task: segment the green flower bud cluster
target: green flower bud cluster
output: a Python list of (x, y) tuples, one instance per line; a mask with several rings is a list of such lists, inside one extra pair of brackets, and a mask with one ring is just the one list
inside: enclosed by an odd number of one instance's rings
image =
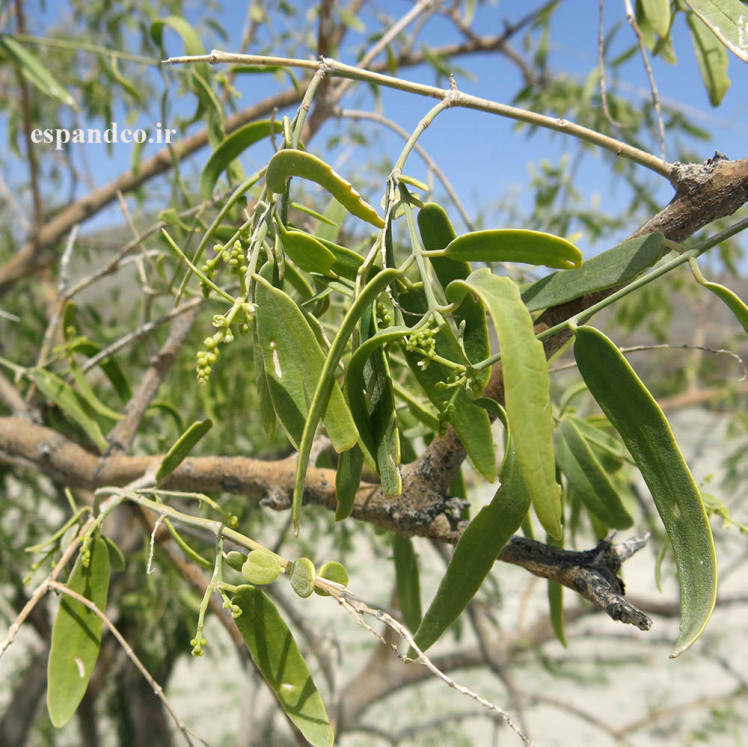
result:
[(191, 654), (194, 656), (203, 656), (204, 654), (203, 647), (207, 645), (207, 640), (201, 635), (200, 635), (190, 640), (190, 645), (193, 646)]
[(405, 348), (407, 352), (417, 352), (424, 356), (424, 359), (419, 361), (417, 365), (423, 370), (427, 368), (430, 362), (436, 355), (436, 346), (434, 338), (437, 331), (435, 327), (430, 325), (420, 329), (416, 330), (404, 340)]
[[(241, 241), (237, 239), (230, 248), (220, 244), (216, 244), (213, 249), (215, 256), (207, 260), (201, 267), (201, 272), (211, 280), (215, 277), (219, 270), (221, 262), (229, 265), (231, 273), (239, 277), (244, 277), (248, 271), (247, 258), (242, 247)], [(210, 294), (210, 287), (203, 281), (201, 285), (202, 292), (205, 298), (208, 298)]]
[[(207, 383), (213, 368), (220, 354), (219, 343), (230, 344), (234, 339), (234, 333), (232, 329), (232, 321), (230, 317), (222, 314), (216, 314), (212, 320), (212, 325), (218, 329), (214, 334), (205, 338), (203, 342), (204, 350), (198, 351), (196, 372), (199, 384), (203, 385)], [(241, 320), (238, 325), (240, 334), (244, 335), (249, 332), (251, 323), (254, 319), (256, 309), (256, 305), (249, 302), (242, 302), (238, 309), (240, 314), (233, 314), (229, 316), (239, 316)]]
[(378, 326), (381, 330), (392, 325), (392, 317), (386, 306), (381, 302), (377, 302), (376, 309), (376, 317)]

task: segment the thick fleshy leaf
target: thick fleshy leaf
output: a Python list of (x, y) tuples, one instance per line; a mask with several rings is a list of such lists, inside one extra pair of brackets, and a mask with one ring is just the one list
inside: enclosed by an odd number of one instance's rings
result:
[(554, 435), (554, 444), (558, 462), (571, 487), (576, 491), (589, 511), (593, 513), (607, 528), (626, 529), (633, 525), (633, 520), (623, 505), (615, 488), (598, 460), (573, 421), (563, 418)]
[(419, 627), (422, 615), (419, 571), (417, 558), (413, 544), (412, 539), (395, 535), (393, 542), (393, 552), (396, 575), (396, 585), (398, 600), (404, 623), (410, 631), (416, 631)]
[(384, 222), (373, 207), (366, 202), (352, 184), (335, 172), (327, 163), (307, 152), (294, 149), (286, 149), (277, 152), (270, 160), (266, 175), (266, 180), (269, 191), (280, 194), (286, 191), (289, 178), (296, 176), (316, 182), (321, 186), (353, 215), (379, 228), (384, 228)]
[[(402, 484), (399, 471), (400, 449), (392, 381), (383, 348), (386, 344), (398, 341), (409, 331), (403, 327), (393, 327), (371, 335), (359, 346), (351, 357), (346, 371), (345, 390), (352, 416), (360, 435), (359, 447), (367, 460), (380, 476), (383, 493), (388, 496), (400, 495)], [(362, 334), (372, 333), (373, 329), (372, 309), (368, 309), (361, 321)]]
[(596, 329), (585, 326), (576, 329), (574, 352), (578, 367), (590, 392), (623, 440), (649, 488), (673, 549), (680, 588), (681, 614), (680, 635), (670, 658), (678, 656), (690, 647), (706, 627), (715, 603), (717, 587), (716, 557), (711, 531), (699, 490), (678, 446), (668, 423), (660, 407), (613, 342)]
[(633, 279), (646, 269), (656, 263), (662, 257), (664, 237), (663, 233), (653, 233), (626, 241), (586, 261), (577, 269), (553, 273), (541, 279), (522, 290), (522, 299), (530, 311), (558, 305), (592, 292), (624, 284)]
[[(313, 388), (314, 392), (298, 450), (299, 452), (292, 504), (292, 516), (295, 530), (298, 531), (304, 482), (314, 435), (321, 415), (328, 403), (332, 403), (331, 393), (340, 392), (333, 378), (334, 373), (342, 357), (357, 324), (366, 311), (381, 293), (400, 276), (400, 271), (394, 268), (389, 268), (373, 277), (364, 287), (346, 313), (340, 325), (318, 374)], [(359, 435), (345, 401), (340, 393), (347, 417), (350, 421), (345, 434), (353, 439), (340, 444), (339, 452), (351, 448), (359, 439)], [(330, 436), (335, 446), (335, 440)]]
[[(730, 80), (727, 74), (728, 64), (728, 57), (726, 49), (720, 40), (700, 18), (692, 13), (688, 13), (687, 20), (694, 49), (703, 81), (708, 93), (711, 105), (715, 107), (720, 104), (730, 85)], [(743, 19), (744, 33), (748, 33), (745, 27), (747, 22)]]
[(687, 4), (711, 30), (725, 46), (743, 61), (748, 63), (748, 44), (746, 40), (747, 26), (746, 6), (738, 0), (684, 0)]
[(197, 421), (190, 425), (187, 429), (174, 444), (161, 462), (156, 475), (156, 483), (159, 484), (169, 476), (183, 461), (194, 447), (205, 435), (212, 427), (212, 421), (209, 419), (201, 421)]
[(289, 573), (291, 586), (296, 594), (303, 598), (309, 597), (313, 592), (315, 584), (316, 574), (316, 570), (312, 561), (308, 558), (303, 557), (295, 560), (286, 571)]
[(329, 274), (335, 262), (335, 257), (329, 249), (314, 237), (301, 231), (293, 230), (282, 230), (281, 235), (281, 241), (285, 253), (300, 269), (306, 272), (314, 272), (322, 274)]
[(748, 307), (742, 299), (730, 289), (720, 284), (709, 281), (707, 281), (701, 273), (695, 260), (690, 260), (690, 265), (694, 276), (697, 282), (721, 299), (732, 312), (747, 334), (748, 334)]
[(220, 176), (240, 154), (253, 144), (271, 135), (282, 131), (282, 123), (278, 121), (263, 120), (252, 122), (236, 130), (222, 142), (209, 158), (200, 176), (199, 190), (202, 199), (209, 199)]
[(535, 336), (532, 319), (526, 307), (521, 301), (517, 284), (507, 277), (498, 277), (486, 268), (474, 272), (466, 281), (454, 281), (446, 291), (451, 300), (459, 302), (468, 292), (477, 295), (490, 313), (497, 333), (503, 363), (506, 408), (515, 448), (536, 514), (548, 533), (555, 538), (561, 538), (561, 488), (556, 481), (555, 460), (552, 441), (554, 428), (550, 398), (550, 384), (546, 360), (542, 344)]
[[(468, 359), (473, 363), (477, 363), (490, 356), (490, 346), (485, 311), (480, 303), (469, 297), (464, 299), (459, 308), (454, 313), (454, 320), (458, 327), (462, 327), (462, 343)], [(417, 220), (424, 248), (429, 251), (442, 249), (455, 239), (456, 235), (445, 210), (437, 203), (426, 203), (418, 214)], [(430, 260), (442, 288), (446, 288), (451, 281), (468, 278), (472, 270), (468, 262), (459, 260), (433, 256)], [(490, 371), (487, 367), (483, 376), (478, 382), (484, 387), (487, 383)]]
[(469, 524), (458, 541), (448, 567), (435, 596), (416, 633), (415, 640), (421, 650), (427, 650), (462, 612), (481, 586), (505, 544), (519, 528), (526, 516), (531, 504), (517, 456), (509, 433), (505, 454), (500, 473), (500, 486), (490, 503), (482, 508)]
[[(317, 574), (318, 578), (322, 578), (339, 584), (344, 587), (348, 585), (349, 581), (348, 573), (345, 567), (338, 561), (326, 561), (319, 569)], [(320, 596), (330, 596), (329, 592), (322, 589), (315, 585), (314, 592)]]
[[(268, 388), (276, 415), (294, 446), (298, 449), (309, 412), (309, 405), (321, 376), (325, 358), (312, 329), (297, 305), (287, 294), (271, 285), (262, 277), (256, 275), (256, 321)], [(345, 451), (356, 443), (358, 434), (339, 387), (334, 381), (324, 416), (324, 422), (331, 440), (337, 451)]]
[(305, 661), (291, 632), (272, 601), (260, 590), (250, 586), (240, 588), (233, 598), (233, 602), (243, 611), (235, 622), (255, 663), (269, 686), (275, 693), (285, 712), (313, 747), (327, 747), (333, 744), (334, 732), (328, 718), (324, 704), (314, 683)]
[(582, 255), (578, 248), (570, 242), (560, 237), (541, 232), (523, 229), (494, 229), (472, 232), (458, 237), (449, 243), (440, 256), (464, 261), (495, 262), (517, 262), (563, 269), (578, 268), (582, 263)]
[(357, 491), (360, 485), (364, 458), (364, 454), (359, 446), (354, 446), (353, 448), (340, 454), (336, 474), (336, 497), (337, 501), (336, 514), (336, 521), (341, 521), (351, 515), (353, 508)]
[[(469, 457), (478, 472), (491, 482), (496, 478), (496, 459), (490, 420), (487, 412), (476, 404), (471, 396), (464, 390), (458, 394), (454, 402), (455, 408), (448, 417), (449, 422), (456, 431), (467, 451)], [(413, 376), (429, 399), (441, 412), (452, 397), (453, 392), (439, 387), (454, 371), (435, 361), (426, 362), (420, 353), (403, 350), (404, 354)], [(427, 303), (422, 288), (415, 286), (399, 296), (399, 304), (411, 314), (404, 315), (406, 323), (413, 324), (427, 309)], [(436, 353), (440, 356), (449, 360), (456, 360), (457, 356), (445, 334), (439, 332), (434, 337)]]
[[(55, 727), (60, 728), (72, 718), (85, 694), (98, 657), (101, 642), (103, 623), (95, 612), (76, 600), (63, 595), (53, 628), (48, 666), (47, 702), (50, 719)], [(95, 538), (90, 545), (90, 554), (87, 565), (78, 557), (67, 583), (69, 588), (94, 603), (101, 612), (106, 611), (110, 571), (110, 552), (107, 544), (102, 538)]]

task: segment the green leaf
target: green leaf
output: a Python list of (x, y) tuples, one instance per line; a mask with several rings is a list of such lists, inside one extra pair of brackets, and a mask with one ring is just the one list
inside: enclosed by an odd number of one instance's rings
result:
[[(98, 362), (99, 367), (113, 386), (120, 400), (123, 404), (127, 403), (132, 397), (132, 391), (128, 380), (122, 369), (114, 358), (105, 358)], [(102, 350), (101, 346), (85, 337), (78, 337), (67, 344), (67, 348), (72, 351), (78, 352), (88, 357), (92, 357), (98, 354)]]
[(337, 501), (336, 514), (336, 521), (341, 521), (351, 515), (353, 508), (357, 491), (360, 485), (364, 458), (364, 454), (358, 446), (354, 446), (353, 448), (340, 454), (336, 474), (336, 497)]
[(291, 586), (296, 594), (303, 598), (308, 598), (312, 593), (315, 587), (316, 571), (314, 564), (309, 558), (302, 557), (294, 561), (286, 571), (289, 573)]
[[(48, 666), (47, 704), (50, 719), (55, 727), (60, 728), (71, 719), (85, 694), (97, 660), (101, 642), (103, 623), (95, 612), (76, 600), (63, 594), (53, 628)], [(90, 543), (90, 553), (87, 566), (83, 562), (83, 558), (79, 555), (67, 583), (67, 587), (93, 602), (102, 613), (106, 610), (110, 571), (109, 547), (103, 539), (97, 538)]]
[(314, 237), (306, 233), (296, 230), (287, 230), (281, 229), (281, 240), (285, 254), (304, 272), (314, 272), (329, 276), (336, 259), (331, 251)]
[(554, 434), (554, 443), (557, 460), (570, 485), (580, 497), (588, 510), (609, 528), (626, 529), (633, 525), (633, 520), (623, 505), (614, 486), (590, 447), (572, 420), (563, 418)]
[(396, 576), (396, 585), (399, 604), (404, 623), (410, 631), (416, 631), (419, 627), (422, 618), (419, 572), (417, 558), (413, 544), (412, 539), (395, 535), (393, 542), (393, 551)]
[[(478, 472), (490, 482), (496, 478), (496, 464), (491, 425), (487, 411), (476, 405), (470, 394), (462, 389), (454, 402), (455, 410), (447, 417), (466, 449), (469, 457)], [(419, 365), (423, 360), (423, 356), (415, 352), (404, 350), (404, 354), (413, 376), (429, 399), (441, 412), (452, 397), (452, 392), (438, 388), (439, 383), (446, 381), (453, 372), (450, 368), (435, 361), (430, 361), (425, 369)], [(410, 313), (405, 316), (405, 322), (414, 324), (427, 309), (427, 303), (422, 287), (417, 285), (400, 295), (398, 300), (401, 306)], [(435, 335), (436, 354), (451, 361), (456, 355), (444, 333), (440, 332)]]
[(103, 452), (108, 448), (108, 444), (95, 418), (86, 404), (65, 381), (45, 369), (37, 368), (28, 371), (28, 376), (43, 395), (60, 407), (69, 417), (81, 427), (96, 446)]
[(642, 7), (647, 20), (654, 31), (661, 37), (665, 37), (669, 34), (671, 20), (670, 5), (670, 0), (641, 0)]
[[(687, 20), (695, 53), (703, 81), (708, 93), (711, 105), (717, 107), (721, 102), (730, 85), (730, 80), (727, 74), (728, 62), (728, 55), (721, 41), (699, 17), (692, 13), (687, 13)], [(745, 29), (746, 21), (744, 20), (744, 33), (748, 34)]]
[(720, 298), (732, 312), (747, 334), (748, 334), (748, 306), (730, 289), (720, 284), (708, 281), (704, 278), (699, 269), (695, 259), (690, 259), (690, 265), (693, 274), (698, 283)]
[(270, 192), (281, 194), (286, 192), (289, 179), (294, 175), (318, 183), (352, 214), (373, 225), (378, 228), (384, 228), (384, 222), (373, 207), (366, 202), (352, 184), (344, 179), (322, 160), (307, 152), (295, 149), (284, 149), (274, 154), (268, 165), (266, 176), (267, 187)]
[[(424, 617), (415, 635), (415, 642), (423, 652), (433, 644), (462, 612), (481, 586), (505, 544), (520, 527), (529, 510), (531, 503), (510, 433), (508, 434), (505, 454), (500, 474), (500, 486), (490, 503), (482, 508), (465, 529), (456, 546), (448, 567), (435, 596)], [(506, 415), (502, 413), (502, 419), (506, 422)]]
[[(453, 315), (457, 327), (462, 327), (462, 342), (465, 353), (472, 363), (477, 363), (490, 356), (490, 347), (486, 317), (482, 304), (467, 296)], [(418, 226), (424, 248), (429, 251), (443, 249), (453, 241), (456, 235), (445, 210), (437, 203), (426, 203), (418, 214)], [(466, 262), (445, 257), (434, 257), (430, 260), (442, 288), (446, 288), (452, 281), (467, 278), (472, 271), (470, 265)], [(490, 371), (485, 368), (485, 376), (478, 381), (483, 387), (487, 384)]]
[(333, 744), (334, 736), (323, 702), (315, 686), (308, 668), (289, 629), (272, 601), (259, 589), (250, 586), (241, 588), (233, 597), (233, 601), (243, 612), (236, 620), (236, 624), (249, 650), (253, 660), (268, 684), (276, 695), (284, 711), (313, 747), (327, 747)]
[(241, 127), (224, 139), (208, 160), (200, 176), (199, 191), (202, 199), (210, 199), (220, 176), (238, 156), (253, 144), (274, 133), (282, 133), (282, 125), (280, 121), (263, 120), (255, 121)]
[(398, 496), (403, 489), (398, 467), (400, 463), (400, 449), (392, 381), (383, 346), (400, 340), (409, 330), (404, 327), (391, 327), (376, 334), (372, 305), (362, 315), (361, 323), (362, 335), (367, 337), (350, 358), (346, 372), (345, 391), (353, 418), (360, 436), (359, 445), (363, 455), (380, 476), (384, 496)]
[(586, 261), (577, 269), (553, 273), (541, 279), (522, 290), (522, 299), (530, 311), (558, 305), (592, 292), (624, 284), (638, 276), (643, 271), (657, 262), (662, 257), (664, 237), (663, 233), (653, 233), (626, 241)]
[(107, 537), (102, 537), (108, 548), (110, 565), (112, 569), (117, 572), (120, 572), (124, 570), (126, 566), (124, 555), (116, 543)]
[[(256, 316), (258, 336), (261, 346), (268, 388), (275, 413), (293, 445), (298, 449), (309, 414), (309, 405), (321, 376), (325, 358), (312, 329), (294, 301), (282, 291), (274, 287), (260, 276), (255, 276), (257, 309)], [(358, 433), (339, 387), (334, 381), (324, 416), (324, 422), (333, 445), (338, 453), (351, 448), (358, 440)]]
[(547, 233), (522, 229), (494, 229), (472, 232), (458, 237), (452, 241), (437, 255), (465, 261), (494, 262), (517, 262), (563, 269), (578, 268), (582, 263), (582, 254), (576, 246), (564, 239)]
[(4, 50), (20, 70), (24, 77), (45, 95), (56, 99), (78, 111), (79, 108), (72, 96), (56, 79), (36, 54), (30, 51), (23, 45), (7, 34), (1, 34), (0, 39), (0, 48)]
[[(547, 593), (549, 605), (549, 616), (554, 633), (559, 642), (565, 647), (567, 646), (565, 635), (564, 620), (563, 593), (563, 586), (557, 582), (549, 579), (547, 583)], [(548, 536), (547, 541), (548, 546), (563, 547), (563, 541), (556, 540)]]
[(748, 63), (748, 43), (746, 39), (748, 19), (746, 13), (746, 6), (739, 0), (684, 0), (687, 4), (711, 30), (725, 46), (743, 61)]
[[(400, 276), (400, 270), (389, 268), (378, 274), (368, 282), (345, 314), (318, 375), (308, 417), (304, 427), (299, 452), (292, 505), (292, 515), (295, 529), (298, 533), (300, 512), (305, 478), (314, 435), (321, 415), (330, 400), (330, 394), (334, 385), (333, 373), (338, 365), (360, 318), (373, 303), (380, 293)], [(360, 438), (352, 417), (341, 395), (345, 413), (350, 422), (348, 433), (353, 439), (337, 450), (344, 451), (353, 446)], [(331, 440), (336, 443), (331, 434)]]
[(282, 570), (278, 556), (274, 553), (266, 550), (257, 549), (251, 551), (242, 565), (241, 570), (244, 577), (249, 583), (258, 585), (271, 583), (276, 580)]
[[(348, 573), (345, 567), (337, 561), (326, 561), (320, 568), (317, 574), (318, 578), (322, 578), (339, 584), (344, 587), (348, 585), (349, 579)], [(314, 593), (320, 596), (330, 596), (329, 592), (315, 586)]]
[(486, 268), (475, 272), (465, 281), (455, 281), (447, 288), (448, 298), (457, 302), (470, 292), (478, 296), (490, 313), (497, 333), (503, 364), (506, 408), (513, 439), (526, 484), (536, 513), (547, 532), (555, 538), (561, 538), (561, 489), (555, 479), (555, 460), (552, 441), (554, 428), (550, 399), (550, 384), (546, 360), (542, 343), (535, 337), (532, 319), (526, 307), (521, 301), (517, 285), (507, 277), (497, 277)]
[(114, 410), (101, 401), (96, 394), (86, 378), (82, 370), (75, 360), (70, 361), (71, 368), (71, 372), (78, 388), (81, 397), (93, 411), (106, 418), (116, 421), (123, 419), (125, 415)]
[(612, 341), (596, 329), (583, 325), (577, 329), (574, 350), (577, 364), (590, 392), (623, 440), (648, 486), (671, 543), (677, 567), (681, 601), (681, 618), (680, 635), (670, 658), (678, 656), (690, 647), (706, 627), (715, 603), (717, 587), (717, 573), (715, 551), (710, 528), (699, 490), (678, 446), (662, 410)]
[(170, 449), (162, 461), (156, 474), (156, 483), (161, 484), (168, 476), (174, 472), (194, 447), (212, 427), (212, 420), (207, 419), (202, 421), (197, 421), (191, 424)]

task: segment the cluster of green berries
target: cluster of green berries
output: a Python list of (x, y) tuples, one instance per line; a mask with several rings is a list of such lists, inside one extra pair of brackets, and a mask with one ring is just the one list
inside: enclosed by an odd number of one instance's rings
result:
[[(200, 350), (197, 354), (197, 376), (199, 384), (206, 384), (220, 353), (219, 343), (230, 344), (234, 339), (234, 333), (232, 329), (232, 321), (226, 315), (218, 314), (213, 316), (212, 325), (218, 329), (214, 334), (205, 338), (203, 342), (204, 350)], [(238, 326), (240, 334), (245, 335), (249, 332), (251, 323), (254, 319), (256, 305), (245, 301), (239, 308), (241, 319)]]
[[(220, 244), (214, 245), (214, 252), (215, 256), (204, 263), (201, 268), (201, 272), (208, 278), (212, 280), (218, 272), (221, 261), (228, 264), (232, 273), (238, 277), (244, 277), (248, 269), (247, 261), (247, 257), (244, 252), (241, 242), (238, 238), (230, 248)], [(202, 292), (205, 298), (209, 298), (210, 288), (204, 280), (201, 284)]]

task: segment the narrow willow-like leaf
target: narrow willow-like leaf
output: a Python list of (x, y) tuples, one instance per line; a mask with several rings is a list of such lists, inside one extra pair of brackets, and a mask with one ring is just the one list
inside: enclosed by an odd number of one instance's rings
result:
[(409, 330), (404, 327), (391, 327), (375, 334), (371, 307), (361, 316), (362, 335), (372, 334), (356, 350), (351, 357), (346, 371), (345, 390), (352, 416), (360, 435), (359, 447), (369, 463), (379, 474), (384, 495), (389, 496), (399, 495), (403, 488), (399, 471), (400, 457), (400, 447), (391, 377), (383, 348), (386, 344), (400, 340)]
[(717, 587), (716, 557), (711, 531), (699, 490), (678, 446), (662, 410), (612, 341), (596, 329), (585, 326), (576, 329), (574, 352), (578, 367), (592, 395), (622, 438), (648, 486), (671, 543), (677, 567), (680, 590), (681, 616), (680, 635), (670, 658), (678, 656), (690, 647), (706, 627), (715, 603)]
[(646, 269), (656, 263), (662, 257), (664, 237), (663, 233), (653, 233), (626, 241), (586, 261), (577, 269), (553, 273), (541, 279), (522, 290), (522, 299), (530, 311), (558, 305), (592, 292), (624, 284), (633, 279)]
[(419, 627), (422, 617), (420, 583), (419, 571), (417, 558), (412, 539), (395, 535), (393, 542), (393, 553), (396, 576), (396, 585), (398, 600), (404, 623), (410, 631), (416, 631)]
[(492, 229), (473, 232), (460, 236), (450, 242), (444, 250), (442, 256), (465, 261), (494, 262), (515, 262), (539, 265), (560, 269), (578, 268), (582, 263), (582, 254), (574, 244), (560, 237), (545, 233), (526, 229)]
[[(473, 399), (466, 391), (461, 390), (454, 401), (455, 409), (449, 416), (449, 423), (453, 426), (465, 448), (471, 461), (478, 472), (490, 482), (496, 478), (496, 464), (491, 425), (487, 411), (476, 405)], [(413, 376), (431, 402), (441, 411), (453, 396), (452, 391), (438, 388), (452, 374), (453, 370), (435, 361), (429, 361), (426, 367), (423, 367), (424, 359), (420, 353), (404, 350), (404, 354)], [(404, 309), (412, 313), (405, 315), (405, 323), (414, 323), (427, 309), (427, 303), (422, 287), (416, 286), (399, 296), (399, 302)], [(435, 337), (436, 354), (451, 361), (457, 357), (445, 335), (439, 331)]]
[(748, 63), (748, 43), (745, 36), (748, 32), (747, 25), (746, 6), (738, 0), (684, 0), (687, 4), (711, 30), (725, 46), (743, 61)]
[(252, 122), (238, 129), (224, 139), (208, 160), (200, 176), (199, 189), (200, 194), (203, 199), (209, 199), (220, 176), (239, 155), (250, 146), (274, 133), (281, 133), (283, 124), (279, 121), (262, 120)]
[(159, 484), (169, 476), (182, 462), (194, 447), (212, 427), (212, 421), (209, 419), (192, 423), (173, 445), (162, 461), (158, 469), (156, 476), (156, 483)]
[(353, 215), (379, 228), (384, 228), (384, 222), (373, 207), (366, 202), (352, 184), (335, 172), (327, 163), (307, 152), (294, 149), (286, 149), (277, 152), (270, 160), (266, 175), (266, 180), (269, 191), (281, 194), (286, 191), (289, 177), (296, 176), (316, 182), (321, 186)]
[(528, 512), (531, 502), (510, 434), (507, 430), (507, 446), (500, 474), (500, 486), (490, 503), (482, 508), (467, 526), (456, 546), (448, 567), (435, 596), (416, 633), (415, 640), (421, 650), (426, 650), (437, 641), (448, 627), (462, 612), (481, 586), (505, 544), (520, 527)]
[(554, 443), (557, 459), (562, 471), (587, 508), (591, 512), (608, 528), (627, 529), (633, 525), (633, 520), (623, 505), (614, 486), (590, 447), (572, 420), (563, 419), (554, 434)]
[[(309, 415), (309, 406), (323, 371), (325, 357), (312, 329), (294, 301), (282, 291), (274, 287), (260, 276), (256, 276), (256, 320), (259, 340), (261, 344), (267, 383), (275, 413), (293, 445), (298, 449)], [(335, 449), (340, 452), (351, 448), (358, 439), (357, 431), (337, 383), (331, 379), (332, 386), (324, 414), (324, 422)]]
[(108, 537), (103, 537), (108, 549), (110, 565), (111, 569), (117, 572), (123, 571), (126, 566), (124, 555), (116, 543)]
[(11, 58), (26, 79), (45, 95), (58, 100), (78, 111), (78, 106), (72, 96), (57, 80), (37, 55), (30, 51), (22, 44), (9, 35), (3, 33), (0, 37), (0, 46)]
[(701, 273), (695, 260), (691, 259), (690, 264), (694, 276), (697, 282), (721, 299), (732, 312), (747, 334), (748, 334), (748, 308), (741, 298), (731, 290), (723, 285), (706, 280)]
[[(132, 391), (127, 377), (115, 358), (105, 358), (98, 362), (98, 366), (102, 371), (110, 382), (122, 403), (126, 403), (132, 398)], [(72, 351), (78, 352), (91, 358), (101, 352), (101, 346), (85, 337), (78, 337), (68, 343), (66, 347)]]
[(560, 538), (562, 534), (561, 519), (561, 489), (555, 478), (555, 460), (552, 441), (554, 428), (550, 399), (550, 382), (542, 343), (535, 337), (532, 319), (526, 307), (521, 301), (517, 285), (510, 278), (494, 276), (487, 268), (476, 271), (465, 281), (455, 281), (448, 288), (448, 296), (454, 301), (458, 301), (471, 291), (478, 296), (490, 313), (497, 333), (503, 363), (506, 409), (517, 454), (536, 514), (546, 530), (553, 537)]
[(241, 587), (232, 600), (243, 612), (236, 620), (236, 624), (249, 650), (253, 660), (269, 686), (273, 690), (285, 712), (313, 747), (327, 747), (333, 743), (334, 732), (327, 715), (325, 707), (302, 655), (291, 632), (272, 601), (260, 590), (250, 586)]
[[(567, 645), (565, 634), (564, 613), (563, 586), (557, 582), (549, 579), (547, 583), (547, 594), (549, 605), (549, 617), (555, 636), (565, 648)], [(563, 543), (548, 536), (547, 543), (550, 546), (563, 547)]]
[[(466, 356), (473, 363), (477, 363), (490, 356), (490, 346), (485, 312), (481, 304), (470, 297), (466, 297), (453, 315), (456, 325), (462, 328), (462, 343)], [(426, 250), (437, 250), (445, 248), (455, 239), (456, 235), (446, 211), (437, 203), (426, 203), (419, 212), (417, 219), (422, 242)], [(469, 263), (459, 260), (433, 256), (430, 260), (442, 288), (446, 288), (454, 280), (466, 279), (472, 271)], [(485, 387), (491, 372), (487, 367), (478, 383)]]
[(341, 521), (351, 515), (355, 501), (356, 494), (361, 482), (361, 478), (364, 455), (358, 445), (340, 454), (336, 474), (336, 498), (337, 502), (336, 513), (336, 521)]
[(117, 421), (125, 418), (124, 414), (112, 409), (101, 400), (94, 391), (87, 379), (81, 368), (75, 360), (70, 361), (71, 372), (79, 393), (82, 400), (84, 400), (91, 410), (110, 420)]
[(331, 268), (334, 273), (355, 282), (355, 280), (359, 269), (364, 261), (364, 257), (352, 250), (334, 243), (331, 241), (319, 236), (314, 237), (333, 254), (334, 260)]
[(97, 421), (86, 404), (64, 380), (44, 369), (37, 368), (29, 370), (28, 375), (40, 392), (63, 410), (73, 421), (79, 425), (102, 452), (109, 447)]
[[(308, 415), (301, 437), (292, 505), (292, 513), (294, 528), (298, 532), (299, 521), (304, 482), (314, 435), (321, 415), (328, 406), (328, 402), (332, 403), (331, 393), (339, 392), (333, 376), (357, 323), (367, 308), (373, 304), (378, 295), (400, 275), (400, 271), (394, 268), (389, 268), (374, 277), (363, 289), (345, 315), (317, 376), (313, 396)], [(340, 393), (347, 417), (350, 421), (347, 432), (353, 440), (337, 451), (344, 451), (352, 447), (359, 439), (359, 435), (344, 399)]]
[[(687, 21), (695, 53), (703, 81), (709, 96), (712, 106), (717, 107), (721, 102), (730, 85), (730, 80), (727, 73), (728, 65), (728, 55), (722, 42), (698, 16), (692, 13), (687, 13)], [(744, 34), (748, 34), (746, 27), (746, 16), (743, 17)]]
[[(60, 728), (71, 719), (85, 694), (98, 657), (101, 642), (103, 622), (93, 611), (80, 602), (63, 595), (53, 628), (48, 666), (47, 702), (50, 719), (55, 727)], [(102, 538), (95, 538), (90, 545), (90, 555), (88, 565), (84, 566), (82, 558), (78, 557), (67, 583), (69, 588), (94, 603), (99, 610), (105, 611), (108, 593), (110, 569), (109, 547)]]

